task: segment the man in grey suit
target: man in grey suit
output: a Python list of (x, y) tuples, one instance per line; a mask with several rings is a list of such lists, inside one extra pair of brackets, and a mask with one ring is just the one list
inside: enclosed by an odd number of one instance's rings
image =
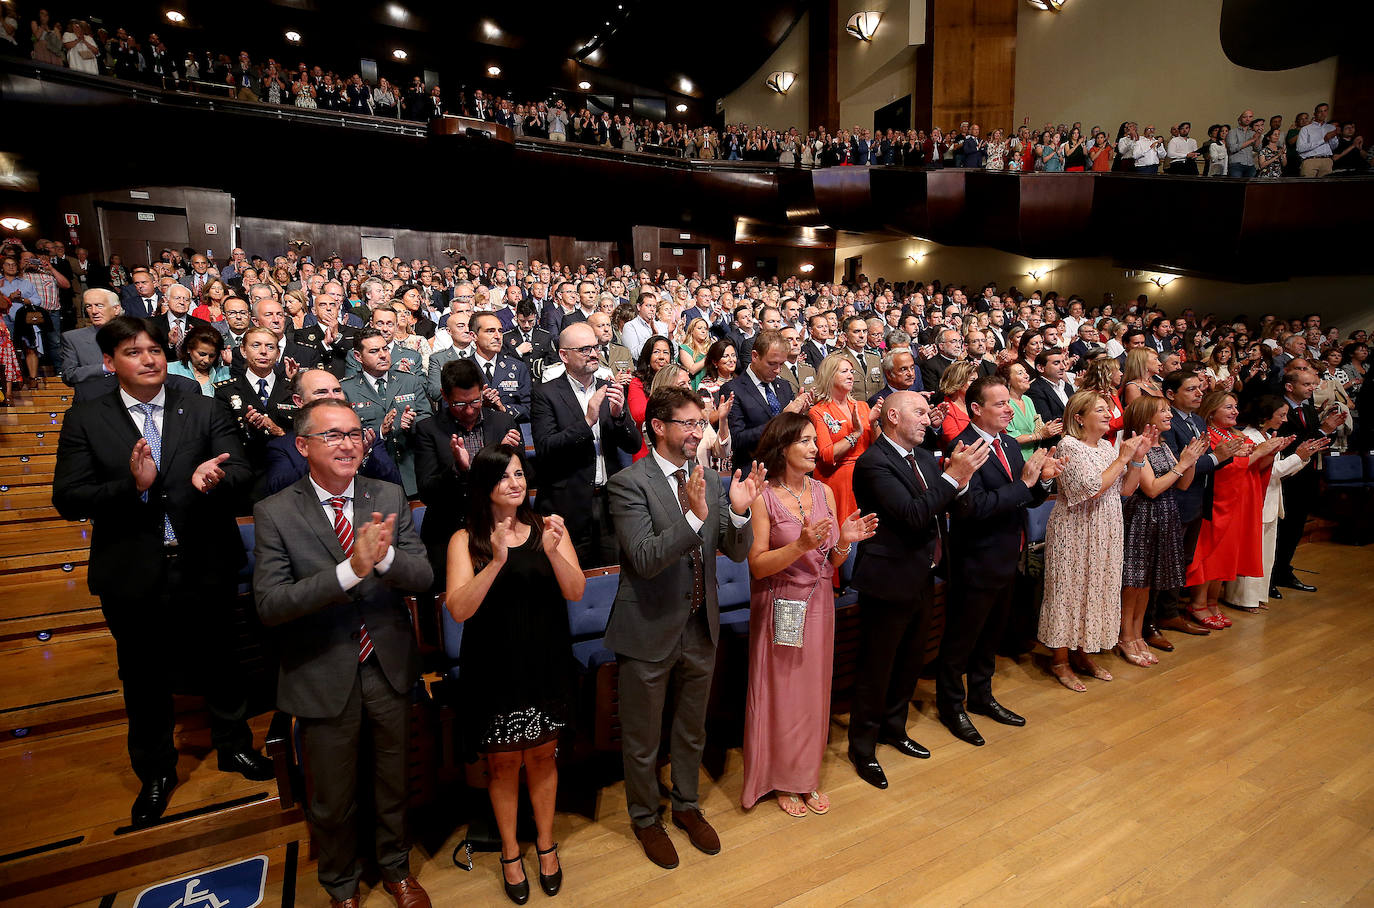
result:
[(448, 363), (461, 358), (472, 359), (476, 348), (473, 337), (469, 330), (471, 313), (460, 310), (450, 314), (444, 326), (454, 344), (431, 354), (426, 379), (427, 393), (431, 402), (437, 406), (442, 396), (442, 369)]
[(364, 328), (354, 339), (354, 356), (362, 365), (362, 370), (358, 375), (340, 382), (345, 394), (365, 428), (373, 430), (401, 471), (406, 496), (417, 495), (414, 454), (413, 429), (415, 422), (432, 417), (424, 381), (419, 375), (391, 370), (390, 352), (386, 345), (386, 339), (379, 331)]
[[(279, 708), (299, 719), (305, 762), (312, 774), (307, 812), (318, 853), (318, 879), (336, 905), (357, 906), (362, 864), (357, 852), (360, 816), (355, 800), (360, 787), (373, 792), (375, 857), (386, 889), (402, 906), (429, 906), (429, 899), (411, 874), (404, 835), (409, 694), (419, 677), (419, 655), (403, 595), (428, 590), (433, 574), (398, 486), (355, 475), (363, 455), (362, 426), (346, 402), (330, 397), (312, 402), (301, 410), (296, 422), (296, 448), (309, 462), (309, 475), (257, 504), (254, 585), (256, 608), (264, 624), (276, 629), (281, 657), (277, 690)], [(358, 778), (363, 754), (369, 754), (374, 778)]]
[[(693, 464), (706, 423), (699, 399), (687, 389), (673, 387), (654, 392), (648, 403), (645, 420), (653, 443), (648, 456), (612, 476), (609, 483), (610, 508), (621, 552), (620, 582), (604, 639), (618, 660), (622, 746), (628, 808), (636, 835), (651, 862), (668, 869), (678, 866), (677, 853), (660, 820), (657, 760), (665, 706), (673, 712), (671, 740), (671, 819), (698, 849), (710, 855), (720, 851), (720, 839), (699, 810), (698, 781), (705, 736), (705, 718), (720, 627), (714, 565), (718, 549), (736, 563), (744, 560), (752, 542), (749, 505), (761, 491), (764, 472), (758, 467), (744, 480), (737, 471), (727, 497), (718, 474)], [(674, 703), (666, 704), (671, 687)]]
[(102, 381), (108, 373), (104, 365), (103, 356), (96, 341), (96, 332), (109, 320), (122, 314), (122, 308), (117, 293), (103, 289), (94, 289), (83, 292), (83, 302), (90, 323), (89, 327), (63, 332), (61, 354), (61, 375), (64, 382), (74, 388), (93, 379)]

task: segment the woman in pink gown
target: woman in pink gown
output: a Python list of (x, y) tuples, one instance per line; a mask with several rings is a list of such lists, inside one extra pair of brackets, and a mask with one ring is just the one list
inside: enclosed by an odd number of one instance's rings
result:
[[(775, 790), (781, 809), (795, 817), (828, 812), (831, 802), (819, 789), (820, 769), (828, 739), (834, 634), (833, 573), (845, 560), (853, 543), (871, 537), (878, 521), (875, 515), (862, 516), (856, 511), (841, 523), (836, 521), (833, 491), (806, 475), (815, 468), (817, 453), (816, 430), (807, 416), (784, 412), (767, 423), (756, 451), (756, 460), (767, 468), (769, 483), (752, 505), (753, 543), (749, 556), (751, 576), (750, 659), (744, 742), (744, 784), (740, 802), (748, 809)], [(798, 600), (807, 602), (799, 646), (775, 642), (774, 599)]]

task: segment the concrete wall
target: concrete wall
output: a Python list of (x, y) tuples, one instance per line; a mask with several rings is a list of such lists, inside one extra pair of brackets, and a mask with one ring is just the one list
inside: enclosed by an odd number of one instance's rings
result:
[[(741, 85), (724, 98), (724, 117), (727, 124), (761, 125), (781, 130), (795, 127), (804, 135), (810, 127), (807, 121), (808, 81), (810, 13), (804, 13), (767, 61)], [(766, 87), (765, 80), (773, 71), (789, 71), (797, 74), (797, 81), (785, 96)]]
[[(1064, 296), (1076, 293), (1095, 305), (1106, 291), (1114, 294), (1118, 307), (1144, 293), (1170, 313), (1191, 307), (1199, 313), (1214, 312), (1224, 317), (1243, 313), (1255, 316), (1268, 311), (1287, 317), (1321, 311), (1324, 324), (1340, 327), (1344, 337), (1356, 327), (1374, 331), (1374, 280), (1367, 276), (1304, 278), (1274, 283), (1244, 284), (1181, 276), (1162, 289), (1148, 281), (1158, 272), (1139, 272), (1132, 279), (1108, 259), (1031, 259), (991, 249), (941, 246), (924, 240), (912, 239), (845, 245), (835, 249), (835, 274), (844, 274), (844, 259), (861, 254), (863, 271), (871, 280), (883, 277), (891, 281), (934, 280), (978, 289), (988, 281), (996, 281), (1000, 289), (1014, 286), (1023, 293), (1054, 290)], [(1027, 273), (1032, 271), (1042, 274), (1038, 281)], [(915, 254), (921, 259), (914, 263), (907, 256)]]
[(1263, 72), (1236, 66), (1225, 57), (1218, 38), (1222, 0), (1157, 0), (1147, 3), (1071, 0), (1059, 15), (1039, 11), (1022, 2), (1017, 23), (1015, 102), (1017, 125), (1025, 115), (1035, 124), (1083, 121), (1085, 128), (1098, 124), (1113, 134), (1124, 119), (1155, 125), (1166, 137), (1170, 125), (1186, 119), (1193, 123), (1193, 136), (1205, 141), (1205, 128), (1212, 123), (1233, 123), (1241, 109), (1249, 107), (1266, 118), (1281, 113), (1286, 127), (1300, 109), (1310, 111), (1319, 101), (1330, 101), (1335, 86), (1336, 58), (1282, 72)]

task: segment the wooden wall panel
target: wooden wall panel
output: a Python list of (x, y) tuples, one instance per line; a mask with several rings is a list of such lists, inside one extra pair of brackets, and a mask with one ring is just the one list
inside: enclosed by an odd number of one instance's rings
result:
[(985, 137), (996, 127), (1007, 129), (1013, 125), (1017, 13), (1019, 0), (933, 0), (932, 123), (948, 131), (964, 120), (981, 123)]

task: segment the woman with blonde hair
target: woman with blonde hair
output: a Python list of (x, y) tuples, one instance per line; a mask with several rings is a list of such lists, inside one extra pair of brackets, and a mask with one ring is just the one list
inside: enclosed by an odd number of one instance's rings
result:
[(815, 471), (817, 479), (829, 486), (834, 494), (836, 519), (843, 521), (857, 509), (852, 483), (854, 465), (858, 458), (874, 440), (873, 420), (866, 402), (851, 399), (854, 382), (854, 365), (848, 356), (828, 356), (821, 362), (813, 389), (817, 400), (808, 413), (816, 431), (818, 454)]
[(965, 398), (967, 390), (978, 376), (978, 368), (975, 363), (967, 361), (956, 361), (945, 369), (940, 378), (939, 389), (943, 397), (940, 407), (944, 416), (939, 427), (942, 444), (946, 446), (953, 444), (955, 438), (969, 426), (970, 419)]
[(1156, 380), (1161, 371), (1161, 363), (1158, 351), (1145, 347), (1138, 347), (1127, 352), (1125, 365), (1123, 369), (1120, 400), (1124, 406), (1128, 406), (1141, 395), (1161, 397), (1162, 393)]
[(1079, 384), (1079, 390), (1098, 392), (1111, 401), (1113, 414), (1110, 431), (1107, 435), (1107, 440), (1115, 444), (1117, 436), (1123, 425), (1124, 409), (1117, 392), (1122, 378), (1121, 366), (1115, 359), (1103, 356), (1089, 363), (1082, 373)]
[(1064, 465), (1059, 478), (1059, 493), (1048, 523), (1045, 547), (1045, 587), (1038, 632), (1039, 640), (1052, 651), (1052, 673), (1062, 685), (1076, 692), (1087, 691), (1074, 670), (1104, 681), (1113, 680), (1110, 672), (1094, 663), (1089, 655), (1118, 644), (1121, 624), (1124, 535), (1121, 500), (1135, 492), (1146, 452), (1158, 442), (1158, 431), (1150, 426), (1143, 434), (1122, 440), (1118, 451), (1105, 438), (1111, 422), (1111, 401), (1096, 392), (1079, 391), (1070, 398), (1063, 413), (1064, 435), (1056, 450)]
[(688, 375), (693, 390), (698, 390), (705, 371), (707, 354), (713, 342), (707, 323), (703, 318), (698, 317), (692, 319), (687, 325), (678, 350), (678, 363)]

